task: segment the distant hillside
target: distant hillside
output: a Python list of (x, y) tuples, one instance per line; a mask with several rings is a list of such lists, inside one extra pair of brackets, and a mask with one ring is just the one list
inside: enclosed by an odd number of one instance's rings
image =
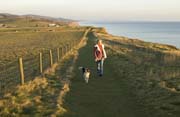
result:
[(4, 24), (3, 26), (6, 27), (26, 27), (31, 26), (29, 27), (37, 26), (35, 27), (40, 26), (48, 26), (48, 25), (53, 23), (54, 24), (61, 26), (63, 25), (76, 26), (79, 24), (74, 20), (62, 18), (57, 18), (46, 16), (35, 15), (31, 14), (25, 15), (17, 15), (5, 13), (0, 13), (0, 23), (1, 25)]
[(5, 13), (0, 13), (0, 18), (16, 18), (20, 16), (16, 15)]
[(63, 22), (61, 21), (66, 22), (75, 22), (75, 20), (68, 19), (62, 18), (56, 18), (47, 16), (43, 16), (37, 15), (27, 14), (29, 15), (23, 15), (20, 17), (27, 17), (35, 19), (39, 19), (44, 20), (42, 19), (47, 20), (58, 22)]

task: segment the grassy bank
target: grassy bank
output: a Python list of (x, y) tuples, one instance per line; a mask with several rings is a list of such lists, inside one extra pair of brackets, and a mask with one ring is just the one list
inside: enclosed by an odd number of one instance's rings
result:
[[(102, 28), (93, 28), (92, 26), (87, 38), (88, 38), (86, 46), (68, 56), (64, 62), (63, 60), (55, 72), (46, 75), (47, 78), (37, 79), (17, 89), (17, 91), (12, 94), (7, 94), (1, 102), (0, 105), (1, 115), (28, 116), (28, 115), (41, 116), (88, 117), (146, 117), (176, 117), (180, 115), (180, 67), (180, 50), (173, 46), (153, 43), (121, 37), (110, 35)], [(66, 42), (70, 42), (75, 39), (81, 38), (83, 30), (78, 28), (77, 31), (75, 29), (67, 30), (45, 32), (41, 31), (37, 33), (31, 31), (26, 33), (26, 39), (23, 39), (22, 32), (18, 32), (16, 38), (10, 33), (11, 37), (10, 41), (4, 42), (5, 40), (1, 39), (6, 51), (6, 46), (16, 44), (18, 49), (20, 47), (20, 54), (24, 47), (24, 51), (32, 54), (41, 49), (55, 47)], [(105, 61), (104, 68), (105, 66), (105, 73), (101, 78), (96, 75), (96, 65), (93, 58), (93, 46), (97, 39), (102, 39), (105, 45), (108, 57)], [(79, 66), (87, 67), (91, 69), (91, 74), (89, 84), (85, 84), (82, 74), (78, 69)], [(23, 43), (22, 45), (17, 42), (17, 36)], [(60, 96), (67, 93), (66, 97)], [(33, 35), (33, 38), (27, 35)], [(4, 54), (3, 49), (0, 49)], [(12, 47), (10, 50), (13, 51)]]
[(108, 48), (109, 62), (112, 66), (112, 68), (117, 73), (117, 77), (121, 78), (126, 84), (130, 89), (133, 94), (137, 97), (139, 103), (145, 106), (144, 108), (150, 115), (166, 117), (164, 116), (172, 116), (174, 117), (180, 115), (180, 86), (180, 67), (179, 69), (180, 61), (179, 63), (180, 55), (180, 51), (176, 48), (172, 46), (153, 43), (145, 42), (138, 40), (133, 40), (123, 37), (111, 36), (113, 35), (98, 33), (100, 34), (96, 34), (97, 37), (103, 40)]
[(78, 49), (85, 45), (85, 41), (83, 41), (79, 44), (63, 58), (61, 60), (58, 64), (59, 65), (56, 64), (50, 69), (46, 72), (44, 77), (38, 77), (31, 81), (21, 86), (17, 86), (12, 93), (6, 93), (0, 101), (0, 116), (10, 116), (14, 117), (21, 116), (36, 116), (40, 117), (49, 116), (54, 117), (64, 115), (62, 114), (66, 112), (66, 110), (63, 106), (64, 100), (64, 98), (66, 94), (69, 90), (69, 81), (73, 76), (74, 73), (72, 71), (74, 68), (74, 62), (76, 61), (78, 53), (77, 54)]

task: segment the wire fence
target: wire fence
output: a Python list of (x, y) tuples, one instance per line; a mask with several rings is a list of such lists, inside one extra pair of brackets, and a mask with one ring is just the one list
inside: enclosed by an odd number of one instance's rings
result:
[(16, 61), (8, 65), (3, 67), (3, 70), (1, 70), (0, 75), (0, 89), (2, 95), (4, 92), (8, 92), (12, 89), (14, 85), (18, 84), (20, 81), (20, 76), (18, 64), (18, 61)]
[(5, 66), (1, 67), (0, 76), (0, 95), (1, 97), (4, 93), (11, 92), (12, 92), (15, 87), (20, 84), (22, 85), (27, 82), (34, 79), (37, 76), (39, 76), (43, 74), (45, 70), (51, 67), (52, 67), (53, 64), (58, 62), (69, 52), (83, 40), (86, 36), (89, 30), (87, 30), (81, 39), (72, 40), (72, 41), (57, 48), (48, 49), (40, 52), (38, 55), (32, 55), (29, 57), (20, 58), (12, 63)]

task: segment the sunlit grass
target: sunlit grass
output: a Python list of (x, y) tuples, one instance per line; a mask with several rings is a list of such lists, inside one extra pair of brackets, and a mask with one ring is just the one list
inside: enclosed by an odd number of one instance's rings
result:
[(14, 33), (10, 32), (5, 32), (7, 33), (0, 32), (0, 63), (1, 65), (6, 64), (9, 62), (11, 62), (21, 56), (23, 57), (33, 55), (39, 54), (38, 53), (43, 50), (53, 49), (58, 47), (62, 47), (62, 46), (67, 44), (75, 40), (79, 40), (82, 37), (85, 30), (78, 30), (71, 29), (75, 31), (67, 30), (62, 31), (57, 31), (49, 32), (51, 31), (35, 32), (30, 31), (32, 32), (27, 31)]
[(171, 115), (175, 114), (176, 116), (179, 112), (180, 106), (179, 107), (180, 99), (179, 101), (180, 85), (180, 61), (179, 50), (173, 46), (153, 43), (146, 42), (138, 40), (129, 39), (125, 37), (120, 37), (99, 33), (98, 38), (102, 38), (108, 49), (109, 61), (118, 75), (124, 78), (125, 82), (129, 82), (129, 86), (134, 90), (132, 92), (138, 97), (141, 104), (146, 106), (149, 112), (150, 107), (153, 114), (155, 111), (158, 116), (167, 115), (167, 113)]

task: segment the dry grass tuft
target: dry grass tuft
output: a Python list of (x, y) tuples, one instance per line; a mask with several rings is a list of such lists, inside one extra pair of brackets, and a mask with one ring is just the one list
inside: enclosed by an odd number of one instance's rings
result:
[[(9, 93), (4, 95), (4, 98), (0, 100), (0, 115), (3, 116), (12, 116), (10, 115), (16, 116), (21, 113), (21, 114), (25, 112), (26, 109), (35, 108), (34, 106), (38, 103), (42, 103), (41, 98), (42, 97), (37, 95), (42, 95), (42, 92), (40, 92), (48, 86), (48, 82), (46, 78), (36, 78), (35, 80), (31, 81), (28, 83), (22, 86), (18, 86), (16, 89), (16, 91), (11, 94)], [(36, 95), (38, 96), (33, 96)]]

